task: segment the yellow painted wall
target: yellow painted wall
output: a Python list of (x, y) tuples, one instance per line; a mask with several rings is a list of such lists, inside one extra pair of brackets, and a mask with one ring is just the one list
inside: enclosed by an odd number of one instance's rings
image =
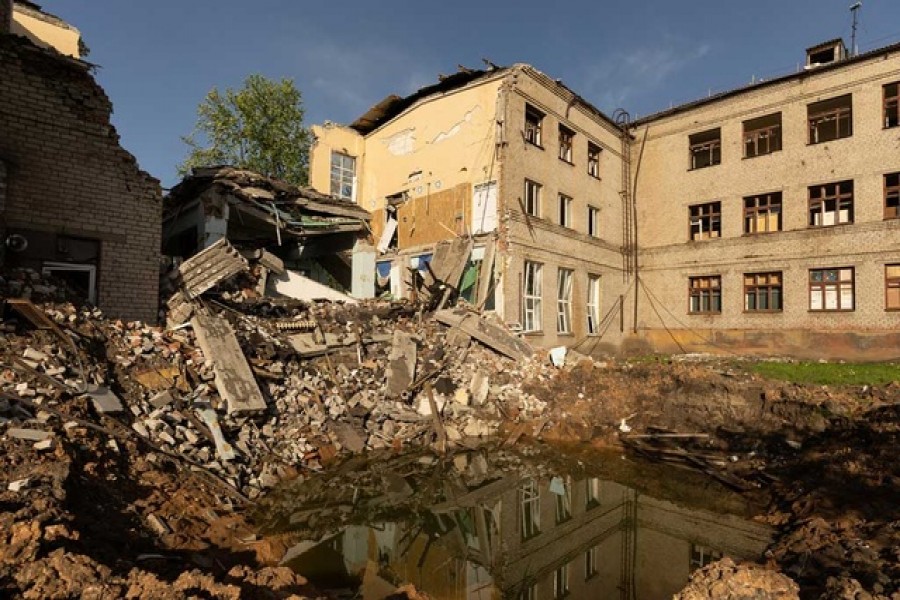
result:
[(81, 37), (80, 32), (74, 27), (55, 23), (55, 18), (41, 18), (40, 14), (33, 10), (14, 4), (13, 19), (11, 33), (27, 37), (40, 46), (54, 49), (63, 54), (76, 58), (80, 58), (79, 41)]

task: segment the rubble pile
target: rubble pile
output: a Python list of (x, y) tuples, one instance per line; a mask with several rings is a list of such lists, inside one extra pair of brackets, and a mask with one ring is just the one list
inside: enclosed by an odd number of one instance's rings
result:
[[(99, 310), (59, 302), (40, 305), (10, 300), (4, 314), (6, 367), (2, 373), (3, 411), (1, 435), (52, 448), (52, 429), (46, 419), (73, 397), (89, 398), (101, 424), (123, 435), (137, 436), (157, 452), (181, 458), (191, 468), (217, 478), (245, 498), (255, 498), (300, 469), (316, 470), (339, 454), (434, 443), (437, 450), (471, 446), (496, 433), (502, 420), (533, 417), (542, 412), (545, 403), (521, 391), (521, 383), (551, 368), (533, 360), (516, 362), (405, 304), (374, 300), (353, 305), (297, 302), (247, 302), (247, 298), (226, 290), (214, 298), (205, 297), (192, 305), (192, 318), (169, 329), (139, 323), (105, 319)], [(22, 407), (36, 410), (39, 417), (22, 419)]]

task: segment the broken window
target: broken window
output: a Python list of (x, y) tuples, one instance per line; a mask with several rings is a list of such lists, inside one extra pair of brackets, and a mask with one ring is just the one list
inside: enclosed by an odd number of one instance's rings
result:
[(599, 547), (595, 545), (589, 548), (585, 553), (585, 581), (598, 574), (598, 565)]
[(588, 206), (587, 225), (587, 234), (592, 237), (599, 237), (599, 226), (600, 210), (597, 208), (592, 206)]
[(585, 480), (586, 494), (586, 499), (585, 508), (590, 509), (600, 505), (600, 479), (596, 477), (592, 477)]
[(540, 496), (536, 480), (529, 480), (520, 486), (519, 491), (520, 529), (521, 538), (525, 540), (529, 539), (540, 533)]
[(781, 132), (781, 112), (753, 119), (743, 122), (744, 140), (744, 157), (749, 158), (772, 153), (781, 150), (782, 137)]
[(356, 178), (355, 174), (356, 162), (356, 158), (339, 152), (332, 151), (331, 158), (331, 195), (348, 200), (355, 201), (355, 184)]
[(782, 272), (769, 272), (767, 273), (752, 273), (744, 275), (744, 289), (745, 303), (744, 310), (748, 312), (774, 312), (782, 310)]
[(588, 157), (587, 164), (587, 171), (589, 175), (596, 178), (600, 179), (600, 158), (601, 148), (597, 145), (591, 142), (588, 142), (588, 146), (587, 153)]
[(809, 187), (809, 227), (819, 227), (853, 223), (853, 180)]
[(889, 264), (885, 266), (885, 278), (886, 310), (900, 310), (900, 264)]
[(58, 262), (44, 262), (42, 268), (42, 275), (50, 276), (64, 281), (72, 296), (85, 300), (91, 304), (97, 304), (97, 275), (96, 266), (92, 264), (85, 264)]
[(808, 116), (809, 144), (815, 144), (852, 136), (852, 95), (847, 95), (818, 102), (808, 105)]
[(600, 286), (601, 280), (599, 275), (594, 275), (588, 274), (587, 313), (587, 334), (598, 334), (600, 325), (600, 294), (601, 290)]
[(839, 268), (815, 269), (809, 271), (809, 311), (854, 311), (854, 269), (850, 267)]
[(573, 163), (573, 145), (575, 133), (562, 125), (559, 125), (559, 158), (564, 161), (569, 163)]
[(695, 241), (721, 237), (721, 202), (713, 202), (690, 206), (689, 209), (690, 240)]
[(557, 329), (558, 333), (571, 333), (572, 284), (573, 274), (573, 270), (561, 268), (558, 271), (558, 291), (557, 304), (558, 308), (557, 321)]
[(750, 234), (781, 231), (782, 227), (782, 192), (777, 192), (744, 197), (744, 234)]
[(571, 486), (569, 481), (564, 481), (562, 488), (562, 494), (554, 494), (556, 497), (556, 523), (559, 524), (570, 519), (572, 515), (571, 498)]
[(890, 219), (900, 217), (900, 172), (884, 175), (884, 219)]
[(885, 85), (883, 89), (884, 101), (884, 128), (890, 128), (900, 126), (900, 82)]
[(559, 206), (559, 224), (564, 227), (570, 228), (571, 226), (572, 198), (564, 194), (559, 194), (558, 198)]
[(523, 304), (524, 308), (523, 325), (523, 330), (527, 332), (541, 331), (542, 327), (542, 264), (529, 261), (525, 261), (524, 266), (524, 279)]
[(717, 165), (721, 163), (721, 128), (717, 128), (689, 136), (691, 167), (692, 170)]
[(569, 592), (569, 565), (568, 563), (556, 569), (554, 573), (554, 599), (561, 599), (567, 596)]
[(692, 314), (717, 314), (721, 313), (721, 277), (717, 275), (715, 276), (701, 276), (689, 278), (689, 312)]
[(525, 119), (525, 141), (538, 147), (542, 147), (542, 125), (544, 114), (540, 111), (530, 105), (526, 104)]
[(525, 181), (525, 210), (528, 215), (539, 217), (541, 216), (541, 209), (540, 205), (542, 185), (527, 179)]
[(721, 559), (723, 555), (722, 552), (718, 551), (702, 545), (691, 543), (690, 550), (691, 555), (690, 560), (690, 566), (692, 570), (703, 568), (711, 563)]

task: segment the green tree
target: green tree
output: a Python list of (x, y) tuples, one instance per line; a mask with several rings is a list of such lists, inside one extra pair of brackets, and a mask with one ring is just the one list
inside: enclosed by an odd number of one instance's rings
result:
[(300, 92), (291, 80), (271, 81), (260, 74), (249, 75), (240, 90), (227, 89), (221, 94), (217, 88), (212, 89), (198, 107), (198, 120), (193, 133), (181, 138), (190, 148), (190, 154), (178, 168), (181, 175), (198, 166), (229, 165), (254, 171), (298, 185), (306, 185), (308, 181), (308, 166), (310, 133), (303, 125), (304, 111)]

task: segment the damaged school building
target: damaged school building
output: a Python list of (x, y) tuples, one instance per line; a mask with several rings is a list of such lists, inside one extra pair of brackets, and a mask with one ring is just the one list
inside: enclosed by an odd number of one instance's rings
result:
[(81, 60), (84, 49), (78, 30), (30, 2), (0, 0), (0, 219), (0, 265), (27, 268), (65, 281), (75, 296), (99, 305), (110, 315), (153, 322), (157, 320), (161, 193), (158, 181), (138, 168), (135, 158), (119, 145), (119, 137), (110, 122), (111, 102), (91, 75), (91, 65)]
[(856, 359), (896, 359), (900, 319), (900, 43), (855, 56), (836, 40), (808, 49), (806, 66), (798, 72), (718, 94), (633, 121), (620, 110), (611, 119), (566, 86), (527, 65), (459, 71), (406, 97), (389, 96), (347, 127), (328, 122), (312, 128), (316, 139), (311, 155), (311, 183), (370, 211), (377, 248), (377, 285), (399, 297), (415, 294), (411, 273), (424, 272), (441, 241), (470, 235), (472, 252), (457, 284), (462, 298), (495, 314), (538, 346), (566, 345), (583, 351), (726, 351)]

